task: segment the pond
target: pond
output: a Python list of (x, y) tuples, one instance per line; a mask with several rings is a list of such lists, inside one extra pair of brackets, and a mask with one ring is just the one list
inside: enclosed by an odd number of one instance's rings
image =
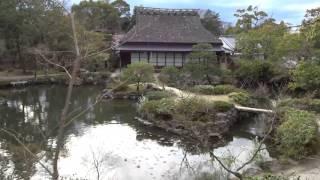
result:
[[(142, 125), (134, 119), (136, 115), (136, 103), (132, 101), (122, 100), (102, 101), (71, 123), (67, 128), (64, 137), (64, 148), (60, 154), (59, 167), (59, 174), (67, 179), (99, 179), (114, 179), (125, 180), (129, 179), (136, 180), (165, 179), (196, 179), (209, 173), (221, 172), (221, 168), (216, 163), (212, 162), (208, 153), (197, 149), (192, 143), (180, 138), (175, 135), (156, 128), (152, 128)], [(5, 102), (0, 103), (0, 127), (11, 131), (21, 140), (25, 143), (44, 165), (50, 167), (57, 132), (56, 127), (64, 102), (66, 87), (62, 86), (37, 86), (20, 89), (5, 90), (11, 93)], [(0, 135), (0, 177), (11, 176), (15, 179), (49, 179), (48, 175), (35, 158), (25, 151), (23, 147), (11, 136), (3, 132)], [(213, 150), (215, 155), (223, 157), (236, 157), (236, 161), (231, 165), (235, 166), (249, 158), (255, 146), (254, 137), (262, 132), (264, 124), (260, 119), (243, 119), (231, 132), (228, 144)], [(71, 104), (72, 115), (77, 115), (82, 109), (90, 106), (103, 88), (93, 86), (75, 87)], [(265, 149), (262, 153), (263, 160), (271, 160), (269, 153)]]

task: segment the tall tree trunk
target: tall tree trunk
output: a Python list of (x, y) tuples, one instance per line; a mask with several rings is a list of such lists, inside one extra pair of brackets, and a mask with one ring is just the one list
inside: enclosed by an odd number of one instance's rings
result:
[(78, 44), (74, 19), (74, 14), (72, 13), (71, 12), (70, 16), (72, 27), (73, 36), (75, 49), (76, 53), (76, 58), (73, 63), (72, 70), (72, 72), (67, 91), (67, 95), (65, 101), (64, 107), (61, 114), (59, 123), (59, 127), (56, 145), (56, 148), (53, 161), (53, 179), (55, 180), (59, 180), (58, 163), (60, 152), (63, 146), (64, 129), (65, 127), (67, 114), (69, 109), (71, 97), (72, 95), (73, 86), (75, 82), (80, 66), (80, 60), (81, 60), (79, 47)]
[(26, 74), (26, 69), (25, 64), (24, 57), (22, 57), (21, 48), (20, 40), (20, 36), (18, 35), (16, 38), (16, 45), (18, 57), (20, 64), (20, 68), (22, 68), (24, 74), (25, 72)]

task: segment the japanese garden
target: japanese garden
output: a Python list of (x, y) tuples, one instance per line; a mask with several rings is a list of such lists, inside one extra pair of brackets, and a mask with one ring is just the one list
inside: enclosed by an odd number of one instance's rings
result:
[(296, 25), (269, 13), (263, 5), (256, 6), (248, 4), (237, 6), (229, 17), (234, 19), (234, 23), (227, 23), (222, 13), (203, 2), (198, 4), (209, 8), (200, 8), (193, 4), (191, 8), (179, 8), (173, 5), (167, 8), (157, 7), (157, 1), (152, 7), (129, 0), (96, 0), (65, 1), (61, 0), (0, 0), (0, 180), (40, 180), (45, 179), (60, 180), (107, 180), (111, 179), (128, 180), (227, 180), (231, 179), (250, 180), (316, 180), (320, 177), (320, 6), (304, 9), (304, 14)]

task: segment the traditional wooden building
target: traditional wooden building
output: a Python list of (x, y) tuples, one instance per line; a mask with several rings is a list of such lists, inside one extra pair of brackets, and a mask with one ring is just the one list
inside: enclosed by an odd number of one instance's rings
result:
[(182, 67), (187, 62), (192, 60), (188, 58), (188, 55), (192, 50), (193, 45), (201, 43), (208, 43), (212, 45), (212, 50), (218, 54), (223, 52), (222, 44), (221, 40), (212, 34), (202, 26), (198, 12), (198, 10), (190, 9), (164, 9), (140, 7), (136, 7), (134, 12), (136, 20), (136, 25), (118, 41), (118, 45), (116, 45), (115, 50), (120, 54), (120, 64), (122, 67), (137, 61), (146, 61), (157, 67), (170, 66)]

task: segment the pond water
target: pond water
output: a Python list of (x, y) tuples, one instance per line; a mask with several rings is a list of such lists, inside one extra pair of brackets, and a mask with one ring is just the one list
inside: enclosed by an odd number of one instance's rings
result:
[[(221, 172), (221, 168), (216, 163), (211, 161), (209, 154), (198, 149), (189, 142), (162, 130), (143, 126), (133, 119), (137, 115), (135, 102), (124, 100), (114, 100), (101, 102), (68, 126), (64, 138), (64, 145), (59, 162), (59, 174), (67, 179), (99, 179), (114, 179), (125, 180), (129, 179), (136, 180), (165, 179), (196, 179), (209, 173)], [(56, 127), (64, 102), (66, 88), (62, 86), (37, 86), (20, 89), (5, 90), (11, 93), (6, 102), (0, 103), (0, 127), (13, 132), (19, 139), (23, 141), (45, 166), (50, 167), (57, 132)], [(28, 153), (24, 149), (13, 137), (6, 133), (0, 131), (0, 177), (10, 176), (14, 179), (49, 179), (48, 174), (35, 158)], [(254, 137), (262, 132), (264, 125), (263, 121), (256, 119), (249, 119), (243, 118), (231, 132), (228, 143), (224, 146), (213, 150), (215, 155), (223, 157), (236, 157), (236, 161), (230, 166), (236, 166), (249, 158), (255, 146)], [(78, 114), (83, 108), (90, 106), (102, 89), (98, 87), (87, 86), (75, 88), (71, 105), (72, 115)], [(271, 158), (265, 149), (261, 156), (266, 160)]]

